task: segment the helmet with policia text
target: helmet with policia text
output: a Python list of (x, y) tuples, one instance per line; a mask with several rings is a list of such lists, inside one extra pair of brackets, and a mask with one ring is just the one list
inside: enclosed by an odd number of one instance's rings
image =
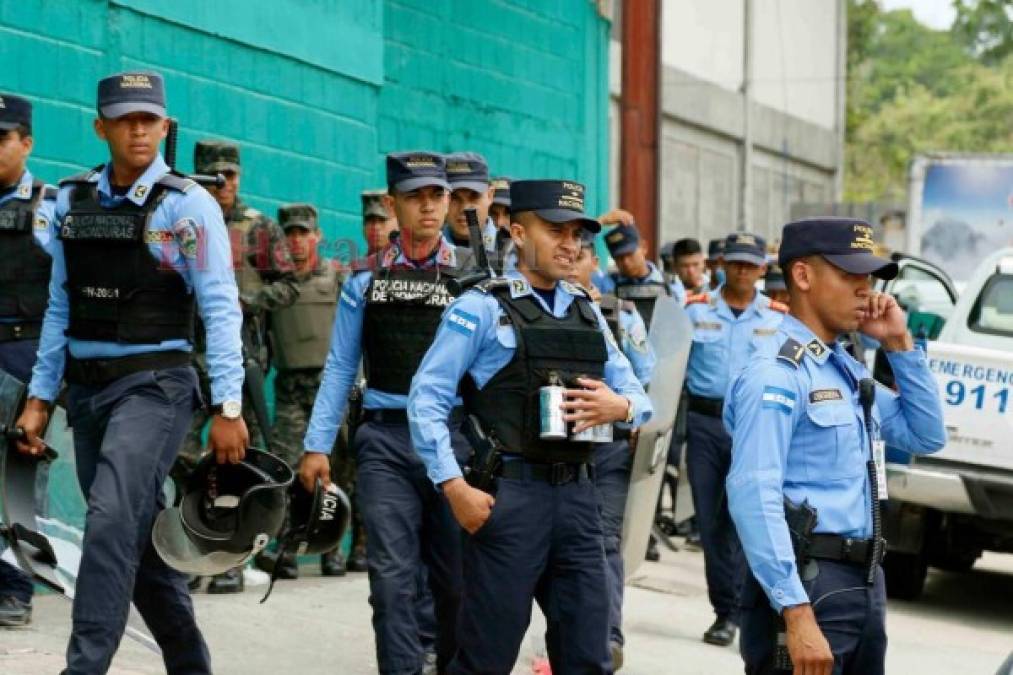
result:
[(293, 470), (281, 459), (270, 453), (250, 448), (242, 461), (236, 464), (218, 464), (212, 453), (203, 458), (186, 481), (182, 498), (178, 506), (164, 510), (157, 518), (152, 533), (152, 542), (157, 552), (168, 565), (184, 573), (203, 576), (215, 575), (241, 565), (264, 548), (272, 537), (276, 536), (285, 521), (288, 489), (294, 478)]

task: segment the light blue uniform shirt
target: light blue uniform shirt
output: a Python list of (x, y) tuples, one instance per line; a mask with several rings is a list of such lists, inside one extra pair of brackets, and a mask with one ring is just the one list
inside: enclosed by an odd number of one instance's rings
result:
[[(330, 453), (346, 412), (348, 395), (356, 379), (362, 357), (362, 339), (366, 305), (365, 296), (372, 279), (372, 271), (364, 270), (353, 274), (346, 280), (341, 290), (327, 358), (304, 441), (306, 452)], [(411, 268), (428, 269), (438, 264), (449, 267), (457, 264), (456, 248), (445, 238), (441, 237), (439, 246), (430, 257), (418, 264), (405, 256), (396, 241), (378, 254), (377, 260), (380, 267), (405, 266)], [(363, 409), (406, 409), (408, 396), (367, 387), (363, 397)]]
[(724, 398), (729, 382), (745, 365), (751, 354), (754, 340), (774, 334), (783, 317), (783, 313), (770, 308), (770, 299), (757, 291), (752, 303), (736, 318), (719, 290), (708, 295), (707, 302), (694, 302), (685, 307), (693, 329), (693, 339), (687, 367), (686, 386), (693, 395), (714, 399)]
[[(55, 237), (54, 219), (56, 200), (43, 198), (38, 203), (33, 224), (33, 235), (36, 242), (48, 255), (53, 256), (52, 248)], [(14, 191), (0, 197), (0, 206), (13, 200), (30, 201), (32, 197), (32, 184), (34, 179), (30, 171), (26, 169)], [(20, 321), (19, 317), (0, 317), (0, 323), (10, 323)], [(43, 186), (44, 189), (51, 186)]]
[[(455, 402), (459, 382), (467, 372), (479, 389), (512, 360), (516, 347), (516, 337), (513, 326), (499, 323), (505, 313), (494, 296), (472, 288), (456, 300), (445, 312), (434, 342), (413, 379), (408, 402), (408, 415), (413, 444), (426, 465), (430, 479), (438, 485), (462, 474), (451, 445), (447, 419)], [(628, 360), (617, 347), (604, 319), (596, 308), (600, 326), (605, 331), (608, 356), (604, 371), (604, 381), (613, 391), (630, 399), (634, 412), (633, 427), (639, 426), (649, 419), (653, 409)], [(555, 288), (554, 307), (550, 309), (519, 272), (513, 269), (504, 276), (511, 281), (510, 291), (513, 298), (533, 295), (543, 310), (558, 318), (565, 316), (575, 296), (585, 292), (566, 282), (559, 282)]]
[(647, 338), (647, 329), (642, 317), (636, 309), (629, 310), (621, 309), (619, 314), (620, 348), (629, 361), (639, 382), (646, 388), (650, 382), (651, 375), (656, 363), (656, 356)]
[[(231, 256), (230, 241), (219, 206), (204, 188), (194, 185), (185, 192), (169, 190), (153, 212), (146, 231), (151, 255), (180, 273), (190, 291), (195, 293), (201, 317), (207, 331), (207, 360), (214, 405), (229, 400), (241, 401), (243, 377), (240, 330), (242, 319)], [(69, 302), (65, 286), (67, 275), (62, 243), (56, 236), (55, 226), (51, 235), (52, 272), (49, 290), (49, 301), (42, 330), (38, 355), (29, 389), (30, 395), (50, 401), (57, 395), (65, 364), (66, 350), (77, 359), (105, 359), (158, 351), (191, 350), (193, 346), (185, 339), (167, 340), (157, 344), (130, 344), (69, 338), (64, 333), (69, 323)], [(154, 185), (169, 169), (160, 154), (123, 196), (113, 196), (109, 180), (109, 165), (90, 180), (98, 185), (100, 205), (111, 208), (127, 200), (139, 206), (144, 204)], [(61, 223), (68, 212), (71, 186), (59, 190), (55, 207), (55, 223)]]
[[(724, 422), (732, 437), (732, 463), (726, 483), (730, 511), (751, 569), (776, 610), (809, 602), (799, 577), (783, 510), (782, 493), (797, 504), (806, 499), (819, 513), (815, 531), (857, 538), (871, 538), (871, 496), (866, 463), (870, 459), (863, 414), (858, 397), (858, 381), (869, 376), (867, 369), (846, 353), (837, 341), (830, 349), (794, 316), (786, 316), (775, 336), (759, 342), (753, 358), (733, 382), (724, 409)], [(877, 385), (873, 413), (875, 437), (911, 453), (926, 454), (940, 449), (946, 441), (940, 399), (922, 350), (887, 353), (901, 395)], [(779, 353), (790, 337), (805, 347), (798, 364)]]

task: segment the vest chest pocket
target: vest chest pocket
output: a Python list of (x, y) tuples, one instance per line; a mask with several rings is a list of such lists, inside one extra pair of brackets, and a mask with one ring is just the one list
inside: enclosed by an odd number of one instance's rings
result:
[(860, 426), (856, 411), (846, 402), (832, 402), (830, 403), (809, 403), (805, 412), (809, 423), (809, 437), (805, 450), (805, 468), (808, 480), (855, 478), (864, 474), (865, 468), (863, 457)]

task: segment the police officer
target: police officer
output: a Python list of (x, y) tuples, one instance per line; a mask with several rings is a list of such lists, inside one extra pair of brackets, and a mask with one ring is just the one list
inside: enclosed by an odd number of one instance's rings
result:
[(735, 637), (742, 568), (741, 550), (724, 499), (724, 483), (731, 460), (731, 440), (721, 424), (723, 400), (729, 381), (746, 363), (754, 339), (772, 335), (783, 316), (785, 308), (774, 304), (754, 287), (765, 271), (764, 240), (747, 232), (728, 235), (724, 249), (724, 265), (728, 272), (725, 284), (714, 293), (690, 297), (686, 310), (693, 327), (693, 340), (687, 367), (686, 388), (688, 399), (686, 464), (704, 556), (709, 598), (716, 615), (715, 621), (704, 634), (704, 642), (724, 646), (730, 644)]
[(18, 422), (28, 435), (17, 449), (34, 455), (43, 451), (39, 437), (64, 375), (68, 383), (67, 414), (73, 428), (77, 474), (88, 505), (65, 674), (105, 673), (123, 635), (131, 599), (159, 644), (168, 673), (210, 673), (209, 653), (193, 616), (185, 576), (165, 566), (150, 542), (153, 519), (164, 506), (162, 487), (201, 399), (190, 355), (195, 312), (198, 307), (206, 329), (214, 415), (208, 439), (219, 462), (240, 462), (249, 437), (241, 413), (242, 363), (238, 296), (231, 266), (229, 242), (219, 208), (204, 188), (170, 171), (157, 149), (168, 130), (162, 76), (152, 72), (125, 72), (99, 81), (95, 132), (109, 146), (110, 163), (61, 182), (55, 212), (60, 237), (53, 246), (50, 294), (26, 407)]
[(621, 299), (633, 301), (648, 327), (651, 321), (655, 299), (662, 295), (674, 296), (679, 302), (683, 302), (684, 292), (680, 284), (669, 284), (662, 273), (653, 262), (647, 260), (646, 249), (635, 224), (622, 224), (615, 227), (605, 235), (606, 245), (616, 266), (617, 271), (608, 275), (603, 281), (602, 292), (613, 292)]
[[(595, 480), (599, 495), (607, 570), (607, 585), (609, 596), (609, 643), (613, 670), (619, 670), (623, 660), (622, 606), (624, 583), (624, 571), (621, 550), (621, 536), (633, 457), (629, 429), (617, 427), (613, 430), (614, 442), (597, 444), (594, 454)], [(568, 280), (589, 290), (591, 297), (596, 300), (615, 341), (629, 361), (637, 378), (644, 387), (648, 386), (656, 361), (655, 353), (647, 339), (647, 328), (632, 302), (619, 300), (615, 295), (603, 295), (592, 285), (591, 276), (600, 264), (594, 248), (594, 235), (586, 231), (581, 240), (581, 249)]]
[[(0, 256), (4, 262), (0, 266), (0, 369), (26, 383), (30, 380), (32, 366), (35, 361), (42, 321), (47, 302), (53, 240), (53, 220), (56, 189), (35, 179), (25, 165), (33, 147), (32, 106), (29, 100), (12, 94), (0, 93)], [(18, 627), (31, 623), (33, 584), (29, 577), (10, 564), (0, 560), (0, 627)], [(41, 477), (36, 487), (37, 498), (45, 504), (46, 478)], [(4, 543), (0, 539), (0, 552)]]
[[(791, 311), (772, 338), (762, 341), (744, 371), (732, 382), (724, 418), (733, 438), (733, 460), (727, 483), (729, 506), (752, 572), (743, 591), (741, 650), (748, 673), (772, 673), (778, 618), (795, 673), (883, 674), (886, 643), (884, 581), (879, 564), (884, 547), (878, 529), (879, 499), (886, 499), (881, 443), (922, 455), (943, 447), (946, 435), (937, 387), (922, 350), (915, 349), (904, 314), (891, 296), (871, 291), (869, 275), (888, 280), (897, 274), (897, 265), (873, 255), (872, 228), (860, 220), (825, 218), (792, 222), (784, 227), (779, 257), (791, 298)], [(865, 386), (868, 369), (845, 353), (836, 340), (842, 333), (856, 329), (881, 342), (895, 374), (899, 394), (882, 386)], [(797, 506), (807, 502), (817, 513), (817, 521), (804, 555), (808, 562), (799, 569), (785, 518), (784, 498)], [(871, 407), (871, 425), (866, 424), (863, 398)]]
[(488, 166), (485, 160), (481, 155), (471, 152), (459, 152), (446, 155), (447, 178), (452, 190), (444, 235), (452, 244), (465, 248), (469, 247), (469, 236), (468, 227), (464, 212), (469, 208), (474, 208), (481, 228), (482, 243), (488, 253), (496, 254), (497, 227), (489, 216), (489, 211), (493, 201), (495, 191), (490, 182)]
[(725, 271), (723, 265), (723, 256), (725, 241), (725, 237), (709, 240), (707, 257), (705, 263), (709, 276), (709, 290), (715, 290), (724, 283), (725, 275)]
[[(459, 650), (448, 673), (510, 673), (536, 597), (547, 617), (547, 645), (554, 672), (610, 673), (608, 646), (608, 605), (601, 525), (593, 481), (592, 444), (540, 438), (540, 388), (558, 380), (567, 384), (562, 420), (574, 423), (574, 431), (619, 421), (628, 427), (642, 424), (652, 412), (651, 406), (629, 363), (608, 336), (604, 320), (585, 291), (565, 281), (579, 253), (581, 229), (597, 232), (601, 225), (583, 214), (583, 185), (571, 181), (543, 180), (512, 182), (512, 238), (516, 248), (516, 267), (466, 293), (445, 312), (435, 341), (414, 378), (409, 403), (412, 439), (433, 483), (439, 486), (465, 531), (464, 572), (467, 584), (458, 625)], [(449, 439), (448, 424), (460, 385), (466, 407), (501, 446), (505, 457), (495, 483), (495, 497), (466, 483)], [(545, 413), (552, 418), (560, 411), (549, 408)]]
[(764, 294), (776, 302), (788, 306), (790, 300), (785, 281), (784, 275), (780, 267), (775, 264), (769, 264), (764, 279)]
[[(299, 286), (298, 298), (294, 304), (274, 311), (270, 315), (270, 335), (277, 372), (275, 382), (275, 419), (272, 431), (272, 451), (295, 468), (303, 452), (302, 443), (326, 358), (342, 279), (334, 262), (320, 256), (318, 250), (320, 235), (317, 209), (310, 204), (294, 203), (281, 206), (278, 211), (278, 223), (285, 233)], [(344, 561), (336, 549), (321, 556), (321, 573), (326, 576), (339, 576), (345, 573)], [(294, 552), (286, 567), (286, 577), (298, 575)]]
[(377, 190), (365, 190), (361, 194), (363, 225), (363, 234), (367, 247), (366, 256), (370, 255), (383, 248), (389, 243), (392, 233), (398, 230), (397, 217), (387, 209), (384, 198), (388, 192), (384, 189)]
[(510, 188), (511, 178), (504, 176), (493, 179), (491, 184), (494, 190), (494, 194), (492, 202), (489, 208), (489, 215), (499, 232), (506, 232), (505, 237), (509, 239), (510, 212), (511, 207)]
[(672, 273), (676, 275), (684, 291), (684, 302), (686, 297), (703, 293), (707, 291), (707, 279), (705, 273), (705, 259), (699, 242), (692, 238), (685, 238), (672, 243)]
[[(412, 448), (405, 409), (410, 382), (436, 331), (443, 310), (453, 298), (445, 283), (459, 273), (462, 254), (441, 236), (451, 195), (442, 155), (430, 152), (393, 153), (387, 157), (388, 203), (396, 213), (402, 231), (397, 240), (367, 260), (343, 285), (322, 382), (304, 441), (305, 453), (300, 468), (300, 478), (308, 488), (318, 478), (329, 482), (328, 458), (345, 411), (348, 395), (362, 358), (368, 386), (363, 398), (364, 416), (353, 441), (357, 463), (357, 492), (369, 542), (367, 554), (379, 670), (383, 673), (415, 673), (422, 669), (424, 657), (415, 603), (418, 596), (418, 567), (425, 563), (436, 607), (439, 664), (442, 669), (454, 651), (454, 629), (461, 590), (460, 563), (461, 532), (445, 502), (426, 480), (425, 467)], [(455, 431), (452, 436), (458, 462), (467, 460), (467, 441)]]
[[(266, 311), (289, 305), (296, 300), (297, 292), (292, 263), (283, 232), (270, 218), (243, 203), (239, 196), (241, 177), (240, 153), (238, 145), (227, 141), (201, 140), (194, 147), (194, 168), (201, 174), (222, 174), (225, 179), (224, 185), (209, 190), (221, 208), (227, 227), (232, 249), (232, 257), (243, 315), (242, 337), (247, 367), (256, 364), (264, 374), (269, 367), (266, 337)], [(174, 473), (178, 477), (186, 476), (203, 454), (202, 435), (208, 416), (200, 410), (195, 415)], [(241, 592), (244, 587), (242, 570), (238, 568), (212, 578), (207, 588), (207, 592), (216, 594)], [(194, 359), (205, 397), (209, 380), (202, 332), (198, 326), (197, 330)], [(261, 445), (269, 429), (263, 429), (252, 404), (244, 407), (244, 418), (254, 445)], [(244, 384), (249, 397), (262, 395), (262, 386), (248, 376)], [(191, 581), (194, 589), (200, 584), (199, 578)], [(259, 387), (259, 391), (251, 393), (251, 387)]]

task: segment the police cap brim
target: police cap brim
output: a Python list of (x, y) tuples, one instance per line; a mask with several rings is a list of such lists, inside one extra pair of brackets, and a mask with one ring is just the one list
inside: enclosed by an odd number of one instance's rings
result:
[(883, 280), (891, 280), (897, 276), (899, 269), (896, 263), (874, 255), (870, 253), (855, 253), (853, 254), (822, 254), (822, 257), (835, 266), (851, 274), (871, 275)]
[(727, 253), (723, 255), (724, 262), (740, 262), (760, 266), (764, 265), (768, 262), (764, 256), (742, 251)]
[(15, 129), (21, 124), (20, 122), (0, 121), (0, 131), (7, 131)]
[(468, 189), (478, 193), (485, 193), (489, 188), (489, 183), (485, 183), (480, 181), (463, 180), (459, 181), (449, 181), (450, 190)]
[(395, 192), (402, 193), (410, 192), (425, 187), (440, 187), (446, 190), (451, 190), (450, 185), (446, 180), (433, 176), (422, 176), (406, 179), (398, 182), (393, 186)]
[(597, 220), (587, 217), (581, 212), (568, 209), (558, 208), (552, 209), (538, 209), (534, 210), (535, 214), (549, 222), (556, 223), (577, 222), (586, 230), (597, 235), (601, 230), (601, 225)]
[(157, 104), (143, 101), (124, 101), (126, 102), (115, 103), (100, 107), (99, 111), (102, 117), (108, 119), (116, 119), (132, 113), (141, 112), (150, 113), (162, 118), (167, 117), (166, 107)]
[(254, 552), (203, 551), (196, 546), (185, 528), (179, 508), (167, 508), (160, 513), (156, 519), (152, 532), (152, 543), (157, 552), (166, 564), (183, 573), (200, 576), (213, 576), (244, 564)]

